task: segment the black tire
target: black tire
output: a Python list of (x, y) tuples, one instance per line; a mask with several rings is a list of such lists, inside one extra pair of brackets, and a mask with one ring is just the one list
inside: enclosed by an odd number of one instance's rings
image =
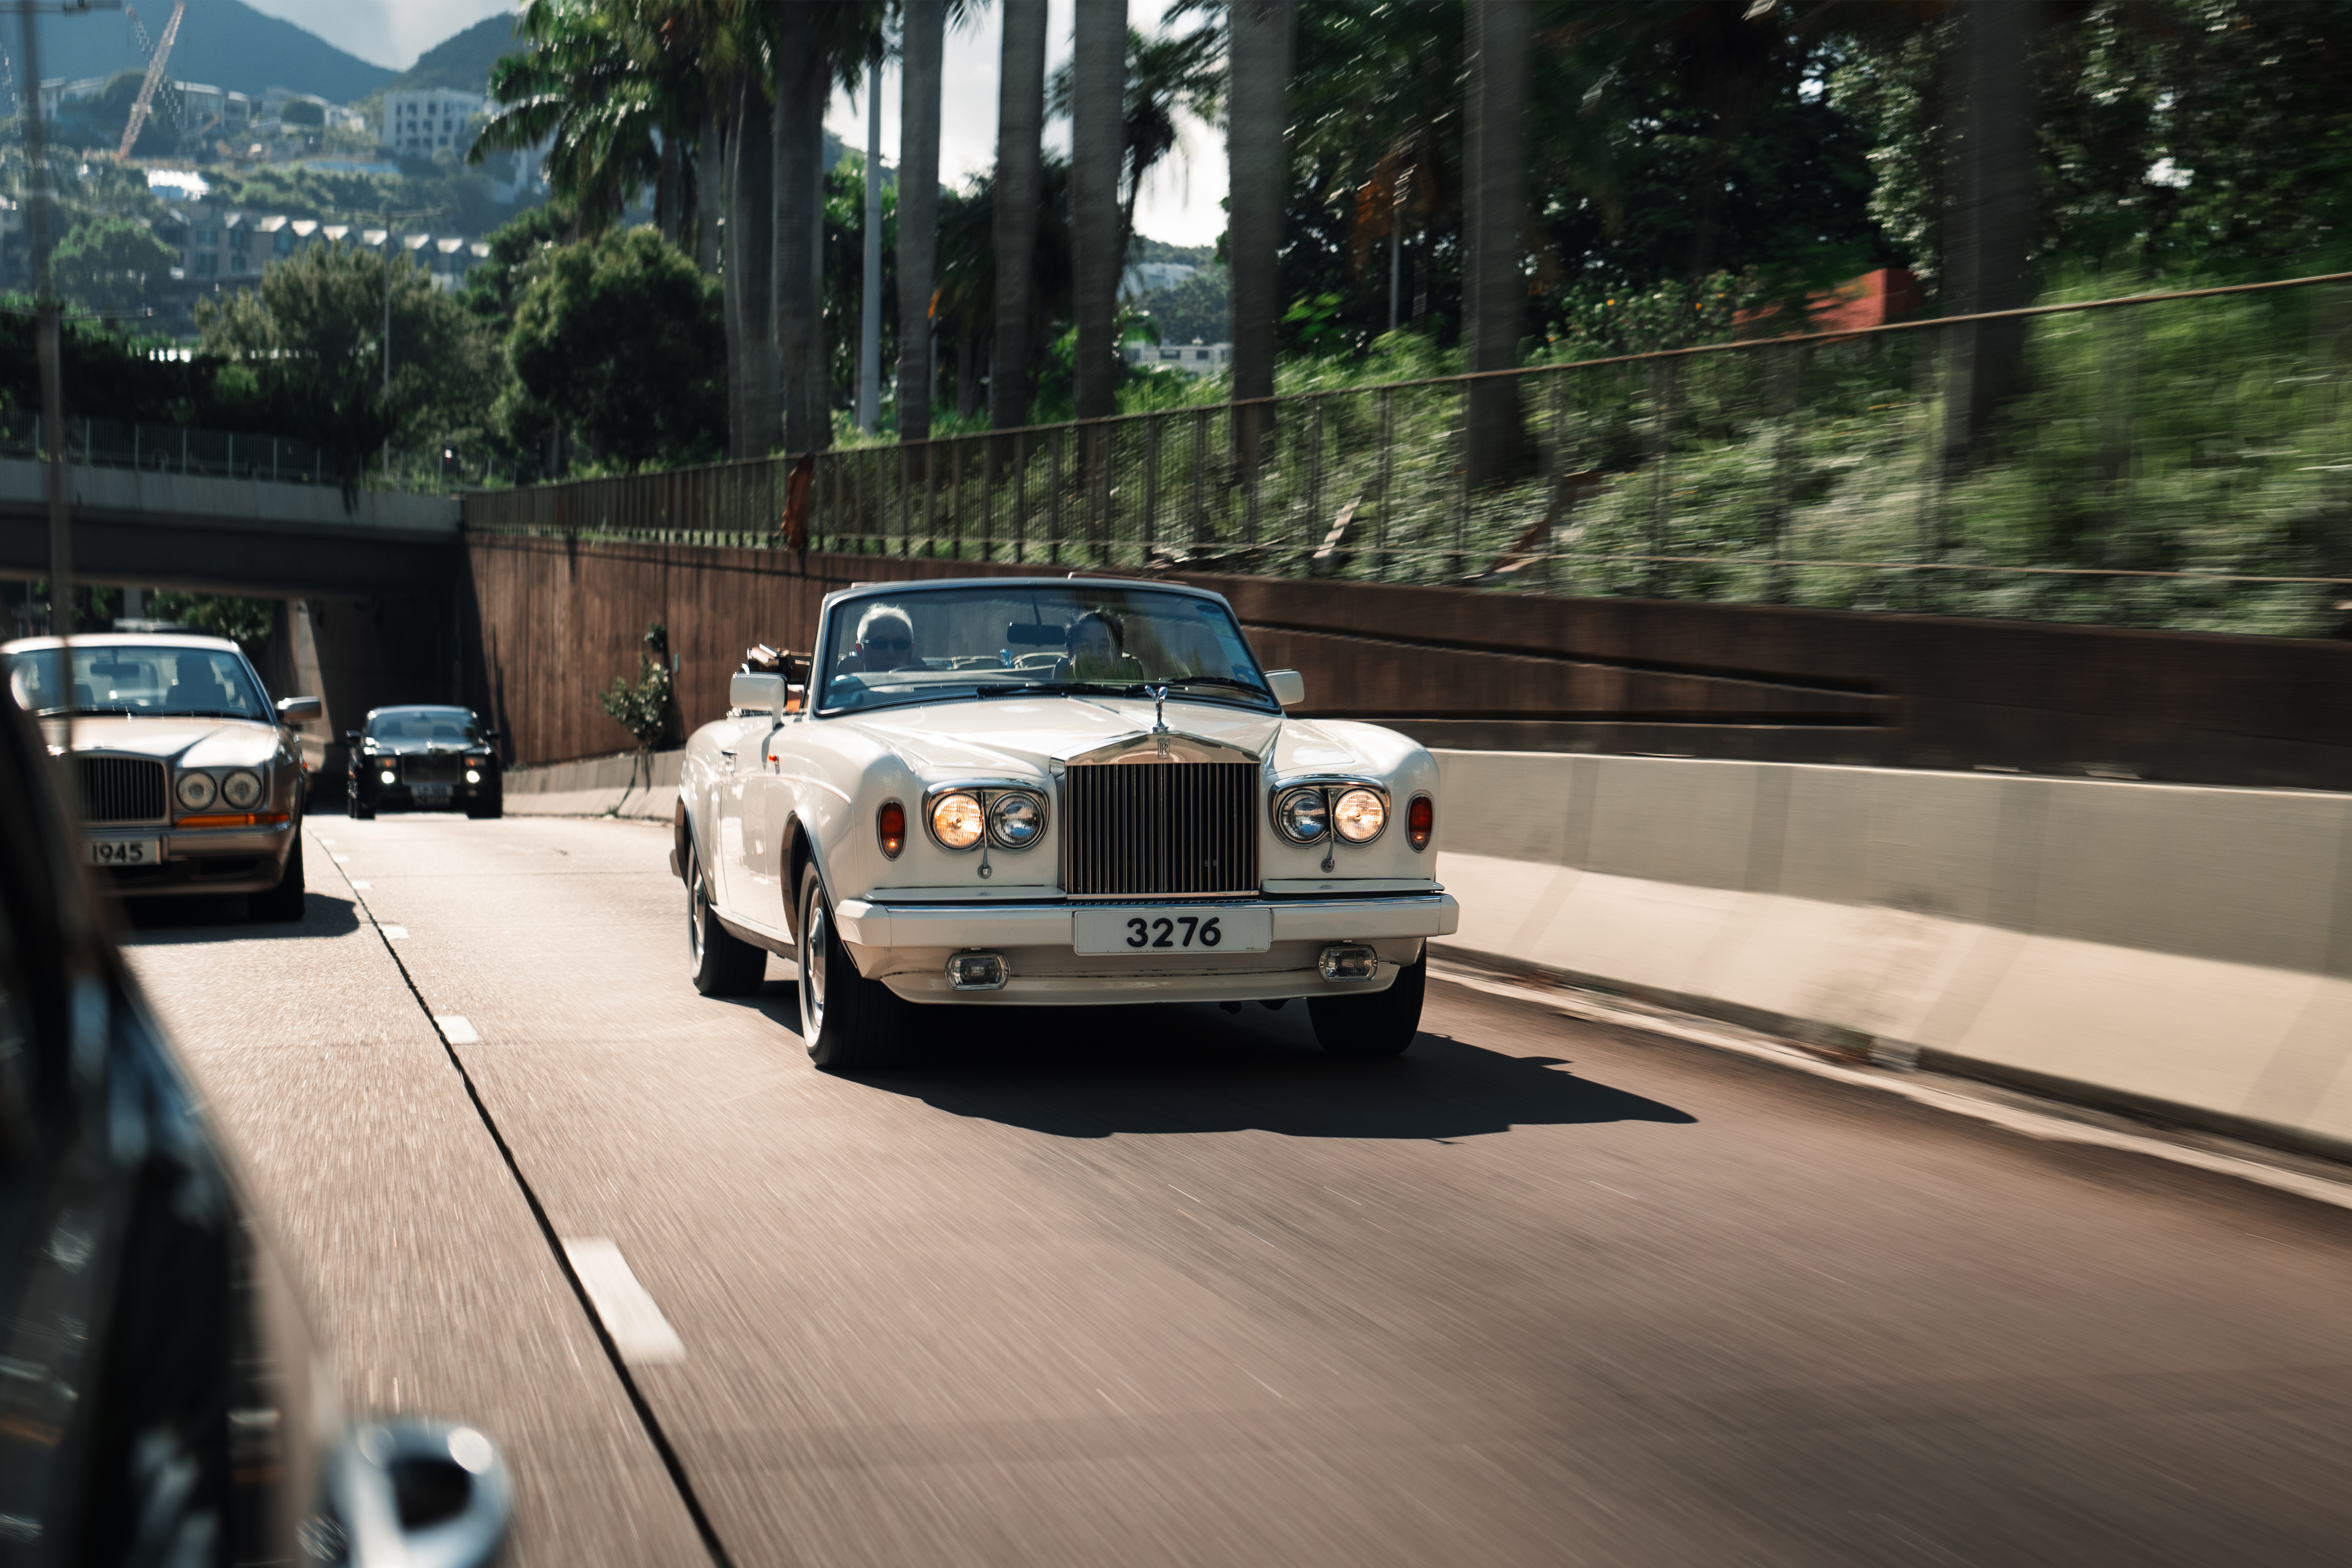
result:
[(278, 923), (300, 921), (305, 913), (305, 888), (299, 820), (278, 884), (273, 889), (247, 896), (247, 917), (250, 921)]
[(471, 820), (494, 820), (502, 817), (502, 795), (494, 795), (485, 799), (478, 797), (467, 804), (466, 814)]
[(711, 905), (699, 858), (689, 850), (686, 880), (688, 900), (689, 956), (693, 985), (704, 996), (748, 995), (759, 993), (764, 982), (767, 951), (734, 937), (719, 922)]
[(347, 816), (353, 820), (373, 820), (376, 815), (375, 807), (372, 803), (356, 795), (348, 798)]
[(1308, 1014), (1318, 1043), (1330, 1055), (1354, 1058), (1385, 1058), (1400, 1055), (1409, 1048), (1416, 1037), (1425, 994), (1427, 952), (1425, 943), (1413, 963), (1403, 967), (1387, 990), (1369, 995), (1330, 995), (1309, 998)]
[(799, 991), (802, 1034), (812, 1062), (822, 1069), (837, 1072), (867, 1070), (892, 1066), (901, 1058), (909, 1029), (909, 1006), (880, 982), (862, 977), (834, 930), (831, 909), (814, 864), (803, 868), (799, 894)]

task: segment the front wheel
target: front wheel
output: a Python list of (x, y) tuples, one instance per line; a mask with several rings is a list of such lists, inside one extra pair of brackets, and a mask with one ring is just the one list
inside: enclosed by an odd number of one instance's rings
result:
[(348, 798), (347, 814), (350, 818), (356, 820), (370, 820), (375, 818), (376, 811), (373, 804), (363, 797), (355, 794)]
[(502, 817), (502, 795), (493, 795), (487, 797), (476, 797), (467, 803), (465, 812), (468, 818), (478, 820), (494, 820)]
[(1415, 961), (1402, 969), (1389, 989), (1369, 995), (1330, 995), (1309, 998), (1309, 1016), (1318, 1041), (1328, 1053), (1339, 1057), (1361, 1058), (1392, 1057), (1406, 1051), (1416, 1037), (1425, 994), (1427, 950), (1425, 942)]
[(278, 886), (267, 891), (247, 896), (247, 918), (255, 922), (286, 922), (300, 921), (305, 913), (305, 888), (299, 821)]
[(732, 935), (719, 921), (711, 902), (700, 861), (689, 844), (687, 874), (689, 956), (693, 984), (698, 994), (708, 996), (755, 994), (763, 984), (767, 952)]
[(908, 1005), (880, 982), (862, 977), (834, 929), (832, 911), (814, 865), (803, 868), (799, 896), (799, 994), (803, 1037), (813, 1064), (830, 1071), (859, 1071), (893, 1065), (902, 1054), (908, 1026)]

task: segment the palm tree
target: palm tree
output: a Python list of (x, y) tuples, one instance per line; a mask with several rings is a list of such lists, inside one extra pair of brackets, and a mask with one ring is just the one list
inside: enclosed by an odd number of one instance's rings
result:
[(1076, 323), (1075, 375), (1076, 412), (1080, 419), (1105, 417), (1116, 412), (1116, 309), (1121, 263), (1119, 182), (1124, 162), (1124, 75), (1129, 35), (1126, 0), (1090, 0), (1076, 6), (1073, 47), (1071, 214)]
[(622, 7), (594, 0), (529, 0), (516, 24), (516, 34), (530, 45), (527, 52), (500, 58), (493, 67), (490, 86), (495, 108), (467, 157), (477, 164), (492, 150), (522, 150), (550, 142), (546, 163), (552, 193), (572, 205), (581, 232), (596, 233), (616, 219), (631, 194), (659, 176), (658, 95), (656, 81)]
[(778, 7), (772, 65), (778, 106), (772, 130), (777, 184), (772, 214), (772, 328), (780, 368), (783, 444), (792, 452), (810, 451), (831, 444), (830, 375), (823, 327), (824, 110), (835, 84), (855, 90), (869, 61), (882, 51), (886, 6), (878, 0), (793, 0)]
[[(781, 113), (769, 102), (766, 85), (756, 73), (738, 74), (727, 149), (727, 191), (723, 284), (730, 342), (730, 454), (739, 459), (765, 456), (776, 443), (780, 372), (772, 285), (778, 186), (773, 162), (773, 123), (792, 112), (789, 104)], [(789, 5), (782, 9), (788, 18), (800, 8)]]
[(993, 235), (996, 266), (996, 305), (991, 373), (991, 424), (999, 429), (1026, 424), (1032, 324), (1030, 306), (1039, 216), (1047, 0), (1004, 0), (998, 153), (994, 184)]
[[(1286, 99), (1297, 0), (1231, 0), (1227, 99), (1229, 182), (1228, 253), (1231, 277), (1234, 396), (1238, 400), (1270, 398), (1275, 387), (1276, 325), (1280, 313), (1278, 258), (1289, 179)], [(1255, 465), (1262, 412), (1238, 422), (1244, 461)]]
[[(1467, 253), (1464, 287), (1464, 340), (1466, 370), (1474, 372), (1516, 369), (1525, 286), (1523, 268), (1524, 111), (1532, 40), (1528, 0), (1472, 0), (1467, 15), (1468, 73), (1465, 155), (1465, 233)], [(1473, 487), (1502, 480), (1523, 460), (1527, 447), (1518, 381), (1511, 376), (1468, 383), (1465, 419), (1465, 457), (1468, 481)]]
[(933, 310), (939, 218), (938, 179), (945, 13), (944, 0), (902, 0), (901, 121), (897, 235), (899, 321), (896, 421), (901, 441), (921, 441), (929, 438), (934, 380), (932, 359)]

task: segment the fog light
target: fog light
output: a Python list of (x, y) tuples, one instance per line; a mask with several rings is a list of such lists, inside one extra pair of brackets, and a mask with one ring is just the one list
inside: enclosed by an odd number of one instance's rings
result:
[(961, 991), (1003, 989), (1008, 978), (1008, 971), (1001, 955), (993, 952), (964, 952), (950, 955), (947, 963), (947, 973), (952, 989)]
[(1318, 959), (1318, 970), (1324, 980), (1333, 982), (1366, 982), (1377, 976), (1378, 962), (1377, 950), (1367, 944), (1336, 943), (1325, 947)]
[(396, 781), (395, 773), (391, 770), (383, 770), (380, 774), (381, 782), (386, 784), (394, 784)]
[(481, 781), (481, 775), (478, 770), (468, 769), (465, 775), (466, 782), (470, 784), (478, 784)]

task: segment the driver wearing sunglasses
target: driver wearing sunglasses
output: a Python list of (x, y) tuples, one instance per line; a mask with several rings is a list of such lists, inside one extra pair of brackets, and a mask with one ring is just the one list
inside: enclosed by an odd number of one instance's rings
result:
[(893, 605), (876, 605), (860, 618), (855, 649), (843, 667), (849, 670), (868, 673), (926, 668), (915, 653), (911, 618), (905, 609)]

